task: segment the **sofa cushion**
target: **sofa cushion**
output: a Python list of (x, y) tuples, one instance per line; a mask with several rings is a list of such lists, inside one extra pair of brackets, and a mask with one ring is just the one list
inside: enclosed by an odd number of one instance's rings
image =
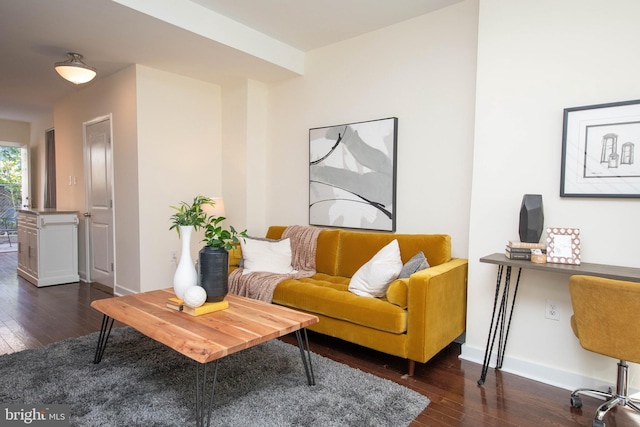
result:
[(292, 255), (290, 239), (285, 239), (276, 241), (246, 237), (240, 240), (242, 251), (242, 258), (243, 274), (248, 274), (252, 272), (266, 272), (282, 274), (286, 274), (294, 272), (292, 265)]
[(420, 251), (404, 264), (399, 274), (398, 278), (408, 278), (412, 274), (418, 271), (425, 269), (429, 267), (429, 265), (423, 252)]
[(339, 250), (339, 242), (341, 230), (337, 229), (325, 229), (318, 236), (316, 256), (316, 271), (320, 273), (324, 273), (332, 275), (337, 275), (337, 265)]
[(451, 260), (451, 236), (439, 234), (430, 234), (426, 235), (418, 234), (412, 235), (408, 234), (366, 233), (343, 230), (340, 237), (339, 257), (336, 275), (346, 277), (350, 277), (380, 249), (394, 239), (398, 240), (402, 259), (405, 263), (418, 252), (423, 251), (431, 268)]
[[(434, 267), (451, 260), (451, 236), (443, 234), (399, 234), (372, 232), (366, 233), (336, 229), (325, 229), (319, 235), (317, 245), (316, 272), (345, 277), (350, 277), (382, 247), (394, 239), (398, 239), (402, 260), (406, 262), (419, 251), (423, 251), (430, 266)], [(280, 239), (287, 226), (270, 226), (265, 237), (272, 239)]]
[(304, 311), (354, 323), (376, 329), (397, 334), (405, 333), (407, 326), (407, 311), (383, 298), (371, 298), (358, 296), (348, 291), (349, 278), (321, 274), (317, 274), (310, 278), (298, 279), (288, 279), (278, 284), (273, 295), (273, 303)]
[(402, 261), (400, 255), (400, 251), (397, 240), (394, 239), (382, 248), (367, 262), (358, 269), (350, 281), (348, 290), (357, 295), (376, 298), (384, 296), (387, 288), (390, 283), (397, 278), (402, 268)]

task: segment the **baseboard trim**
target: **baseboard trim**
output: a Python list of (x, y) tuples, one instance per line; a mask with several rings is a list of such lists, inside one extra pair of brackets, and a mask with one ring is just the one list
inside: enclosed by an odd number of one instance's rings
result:
[(114, 288), (114, 295), (117, 296), (124, 296), (139, 293), (139, 291), (137, 292), (124, 287), (116, 284)]
[[(549, 385), (572, 391), (578, 388), (588, 388), (604, 390), (611, 386), (615, 391), (615, 383), (607, 383), (595, 378), (589, 377), (553, 367), (540, 364), (512, 357), (505, 353), (502, 369), (500, 370)], [(484, 358), (484, 348), (475, 347), (463, 343), (460, 359), (466, 360), (472, 362), (482, 365)], [(489, 365), (492, 370), (495, 366), (496, 354), (492, 354)], [(630, 389), (629, 393), (634, 394), (639, 391)]]
[(110, 287), (106, 285), (102, 284), (98, 282), (89, 282), (90, 286), (107, 293), (113, 294), (114, 292), (113, 288)]

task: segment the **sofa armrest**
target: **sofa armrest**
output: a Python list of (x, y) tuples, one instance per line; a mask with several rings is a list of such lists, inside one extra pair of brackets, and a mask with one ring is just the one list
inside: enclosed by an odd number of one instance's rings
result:
[(467, 293), (467, 279), (468, 263), (466, 259), (454, 258), (447, 262), (415, 273), (410, 277), (408, 291), (408, 319), (407, 332), (408, 358), (420, 362), (426, 362), (465, 331), (466, 323)]

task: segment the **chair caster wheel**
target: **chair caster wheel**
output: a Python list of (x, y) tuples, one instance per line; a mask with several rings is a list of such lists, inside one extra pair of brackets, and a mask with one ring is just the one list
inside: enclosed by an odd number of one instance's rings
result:
[[(575, 395), (571, 395), (571, 406), (575, 408), (581, 408), (583, 405), (582, 400), (579, 396)], [(595, 423), (594, 426), (595, 427)]]
[(605, 427), (605, 425), (604, 421), (600, 420), (593, 420), (592, 427)]

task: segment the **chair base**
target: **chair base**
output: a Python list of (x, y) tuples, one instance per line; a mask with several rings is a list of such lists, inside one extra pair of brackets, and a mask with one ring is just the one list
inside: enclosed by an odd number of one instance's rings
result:
[(593, 427), (605, 427), (603, 419), (606, 413), (615, 406), (627, 406), (640, 413), (640, 400), (633, 399), (629, 398), (627, 389), (628, 383), (628, 366), (625, 360), (621, 360), (618, 364), (618, 376), (615, 394), (610, 387), (608, 392), (592, 389), (588, 389), (584, 388), (575, 390), (571, 395), (571, 406), (578, 408), (582, 407), (582, 401), (579, 395), (584, 394), (592, 395), (598, 397), (603, 397), (607, 400), (597, 408), (593, 423)]

